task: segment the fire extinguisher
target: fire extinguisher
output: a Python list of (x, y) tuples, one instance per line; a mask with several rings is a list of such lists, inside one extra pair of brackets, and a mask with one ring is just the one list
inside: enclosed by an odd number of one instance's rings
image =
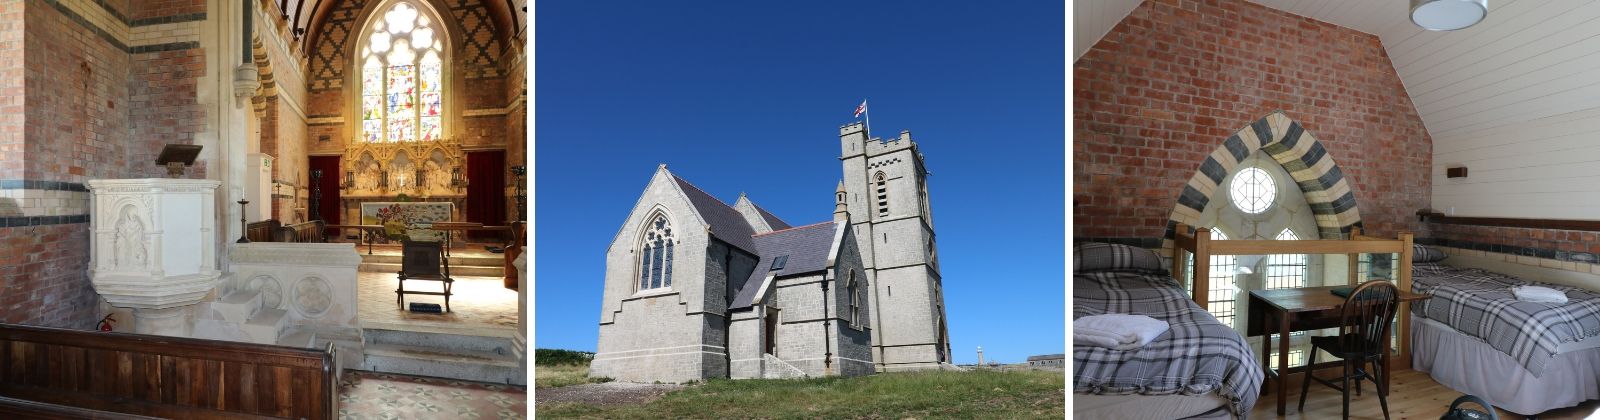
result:
[(114, 314), (107, 314), (97, 325), (97, 330), (104, 332), (109, 332), (113, 331), (113, 327), (115, 322), (114, 317), (113, 319)]

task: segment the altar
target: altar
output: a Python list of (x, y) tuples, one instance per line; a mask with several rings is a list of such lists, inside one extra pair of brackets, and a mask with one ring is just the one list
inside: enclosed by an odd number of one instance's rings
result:
[(413, 240), (444, 240), (443, 233), (429, 228), (432, 223), (465, 220), (466, 191), (467, 183), (464, 172), (465, 160), (461, 144), (457, 139), (444, 138), (433, 140), (372, 143), (358, 141), (349, 143), (340, 160), (341, 170), (339, 199), (342, 214), (339, 219), (345, 223), (358, 220), (359, 224), (386, 226), (384, 237), (396, 239), (401, 235)]
[(445, 237), (444, 232), (430, 228), (434, 222), (451, 222), (455, 206), (449, 202), (362, 202), (360, 206), (360, 219), (362, 225), (377, 225), (385, 227), (386, 237), (394, 238), (396, 232), (402, 232), (407, 239), (419, 241), (442, 241)]

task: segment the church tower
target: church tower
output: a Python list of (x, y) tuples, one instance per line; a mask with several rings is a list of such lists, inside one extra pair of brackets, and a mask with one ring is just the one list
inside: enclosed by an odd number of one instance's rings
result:
[(873, 356), (880, 372), (936, 368), (951, 361), (933, 221), (927, 194), (927, 173), (923, 157), (907, 130), (889, 141), (871, 137), (860, 122), (842, 126), (840, 130), (844, 209), (848, 213), (873, 292), (870, 296)]

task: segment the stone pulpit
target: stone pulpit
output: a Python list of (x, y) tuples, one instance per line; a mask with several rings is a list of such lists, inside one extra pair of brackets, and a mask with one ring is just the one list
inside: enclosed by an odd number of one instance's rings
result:
[(216, 268), (215, 208), (214, 193), (220, 182), (215, 180), (173, 179), (122, 179), (118, 180), (92, 180), (87, 183), (92, 199), (91, 229), (92, 239), (89, 274), (96, 291), (113, 306), (133, 309), (136, 333), (178, 336), (188, 336), (192, 328), (186, 307), (196, 304), (214, 290), (221, 272)]

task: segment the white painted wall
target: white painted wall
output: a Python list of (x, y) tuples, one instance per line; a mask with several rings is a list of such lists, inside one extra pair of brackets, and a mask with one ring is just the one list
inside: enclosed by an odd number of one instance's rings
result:
[(1072, 8), (1073, 24), (1072, 28), (1074, 61), (1085, 53), (1118, 23), (1122, 21), (1129, 13), (1142, 3), (1142, 0), (1072, 0)]
[[(1427, 32), (1408, 22), (1406, 2), (1387, 0), (1251, 0), (1263, 5), (1378, 35), (1433, 140), (1434, 167), (1424, 169), (1433, 175), (1432, 208), (1464, 216), (1579, 219), (1600, 219), (1600, 156), (1600, 40), (1600, 2), (1511, 0), (1490, 1), (1490, 15), (1478, 25), (1453, 32)], [(1468, 178), (1446, 179), (1445, 167), (1467, 166)], [(1400, 98), (1371, 98), (1375, 101), (1392, 101)]]

